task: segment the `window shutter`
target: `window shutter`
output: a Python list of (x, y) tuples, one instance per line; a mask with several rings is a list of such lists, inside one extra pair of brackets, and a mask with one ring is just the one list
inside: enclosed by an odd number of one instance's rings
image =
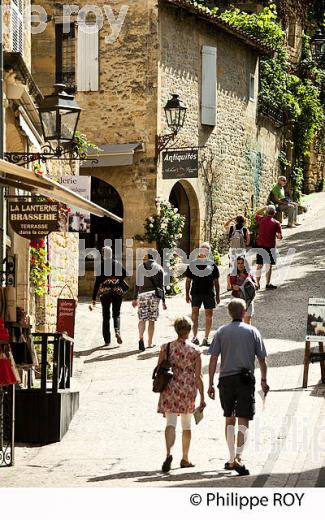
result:
[(11, 0), (11, 31), (12, 51), (14, 52), (23, 53), (23, 8), (24, 10), (23, 0)]
[(201, 100), (201, 123), (205, 125), (215, 126), (216, 124), (217, 78), (217, 47), (203, 46), (202, 49), (202, 77)]
[(77, 91), (98, 91), (99, 87), (99, 31), (96, 31), (89, 33), (84, 30), (79, 26), (78, 29), (77, 62)]

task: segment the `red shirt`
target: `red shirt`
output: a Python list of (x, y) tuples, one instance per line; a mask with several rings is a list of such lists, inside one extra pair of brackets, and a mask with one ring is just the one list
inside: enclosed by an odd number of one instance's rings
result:
[(259, 228), (257, 242), (257, 246), (271, 248), (275, 248), (276, 244), (276, 235), (277, 233), (281, 234), (282, 232), (281, 224), (271, 216), (266, 216), (256, 215), (255, 219), (259, 225)]

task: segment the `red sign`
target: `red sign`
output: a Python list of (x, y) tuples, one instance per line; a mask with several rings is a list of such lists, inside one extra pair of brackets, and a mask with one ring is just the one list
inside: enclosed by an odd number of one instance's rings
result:
[(76, 299), (57, 299), (57, 332), (66, 333), (69, 337), (74, 338), (75, 321), (76, 305)]

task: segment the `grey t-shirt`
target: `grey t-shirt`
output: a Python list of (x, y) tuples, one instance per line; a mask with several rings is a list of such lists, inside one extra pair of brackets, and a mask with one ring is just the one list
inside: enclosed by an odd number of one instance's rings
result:
[(221, 355), (220, 377), (222, 377), (239, 374), (244, 367), (254, 372), (255, 366), (255, 356), (260, 359), (264, 359), (267, 355), (264, 343), (260, 333), (256, 328), (241, 321), (234, 321), (229, 324), (220, 327), (217, 331), (211, 344), (209, 351), (211, 355), (216, 357)]

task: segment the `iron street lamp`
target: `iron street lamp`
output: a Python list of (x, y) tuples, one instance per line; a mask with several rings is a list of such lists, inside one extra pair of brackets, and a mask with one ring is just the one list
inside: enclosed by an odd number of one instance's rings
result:
[(54, 84), (55, 92), (52, 94), (44, 97), (40, 104), (38, 109), (44, 138), (46, 142), (54, 141), (58, 143), (71, 143), (74, 139), (76, 130), (81, 112), (81, 108), (77, 104), (74, 98), (74, 96), (65, 92), (65, 85), (61, 84)]
[(325, 56), (325, 35), (320, 28), (316, 32), (315, 36), (311, 43), (311, 50), (312, 54), (315, 59), (319, 59)]
[(166, 120), (168, 126), (172, 131), (172, 133), (160, 136), (156, 136), (156, 157), (158, 157), (159, 153), (167, 147), (170, 141), (174, 140), (179, 131), (183, 128), (186, 118), (187, 108), (183, 102), (179, 99), (179, 95), (175, 94), (171, 94), (172, 98), (168, 100), (164, 109)]
[(5, 152), (4, 157), (8, 161), (22, 166), (31, 162), (45, 162), (48, 160), (90, 160), (95, 163), (99, 161), (96, 159), (87, 159), (87, 154), (79, 151), (75, 141), (75, 135), (81, 111), (73, 95), (66, 93), (64, 84), (54, 84), (54, 93), (44, 97), (40, 103), (38, 109), (43, 136), (46, 143), (42, 148), (40, 152)]

